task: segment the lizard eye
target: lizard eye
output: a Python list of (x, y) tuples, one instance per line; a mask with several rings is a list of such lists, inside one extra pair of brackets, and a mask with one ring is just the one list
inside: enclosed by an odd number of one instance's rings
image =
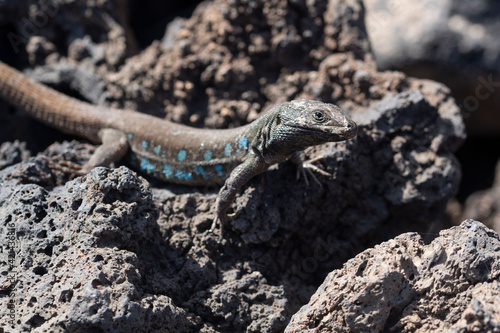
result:
[(314, 111), (313, 116), (314, 120), (319, 123), (322, 123), (326, 121), (326, 118), (323, 112), (318, 110), (316, 111)]

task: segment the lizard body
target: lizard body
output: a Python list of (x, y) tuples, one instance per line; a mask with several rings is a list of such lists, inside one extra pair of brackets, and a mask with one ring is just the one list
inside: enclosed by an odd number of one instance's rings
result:
[(134, 111), (95, 106), (64, 95), (27, 77), (4, 63), (0, 62), (0, 96), (7, 102), (25, 110), (34, 118), (66, 133), (76, 135), (101, 144), (90, 159), (82, 168), (81, 172), (86, 173), (96, 166), (107, 166), (125, 156), (129, 150), (130, 163), (142, 172), (159, 179), (170, 182), (191, 185), (205, 185), (214, 184), (223, 185), (216, 201), (217, 218), (224, 222), (227, 210), (241, 187), (254, 176), (264, 171), (271, 165), (285, 161), (297, 152), (311, 146), (328, 142), (348, 140), (357, 134), (357, 125), (344, 115), (341, 109), (334, 105), (315, 101), (297, 100), (283, 103), (271, 109), (252, 123), (233, 129), (200, 129), (178, 124)]

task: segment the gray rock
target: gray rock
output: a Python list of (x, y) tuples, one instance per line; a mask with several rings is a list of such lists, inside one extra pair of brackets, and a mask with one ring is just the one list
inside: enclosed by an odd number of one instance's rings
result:
[[(191, 125), (210, 127), (239, 126), (255, 119), (271, 105), (295, 98), (317, 99), (338, 104), (360, 123), (359, 136), (354, 140), (311, 148), (304, 153), (308, 157), (325, 157), (317, 164), (332, 174), (331, 178), (319, 177), (320, 185), (296, 180), (296, 169), (287, 162), (249, 181), (232, 207), (237, 214), (227, 227), (222, 244), (216, 234), (208, 232), (215, 215), (212, 209), (219, 188), (190, 188), (160, 183), (150, 178), (149, 184), (126, 168), (94, 170), (91, 174), (68, 182), (68, 175), (56, 167), (59, 160), (83, 163), (92, 151), (91, 146), (75, 142), (55, 144), (34, 157), (0, 171), (0, 217), (3, 226), (14, 224), (17, 248), (17, 276), (0, 299), (0, 308), (5, 312), (11, 299), (15, 301), (15, 317), (22, 330), (72, 331), (101, 330), (113, 332), (134, 331), (231, 331), (282, 332), (290, 318), (307, 300), (327, 274), (364, 249), (407, 230), (428, 230), (429, 222), (439, 217), (447, 200), (454, 194), (461, 174), (453, 154), (465, 137), (462, 120), (447, 87), (430, 81), (411, 79), (398, 72), (378, 72), (364, 34), (364, 15), (360, 0), (305, 1), (254, 1), (221, 0), (204, 3), (168, 37), (168, 43), (154, 43), (138, 55), (129, 59), (116, 72), (116, 57), (98, 57), (99, 53), (83, 52), (89, 41), (84, 38), (89, 22), (63, 21), (68, 13), (77, 18), (82, 2), (62, 1), (55, 17), (40, 32), (50, 41), (60, 19), (72, 38), (63, 39), (52, 54), (29, 49), (34, 64), (49, 64), (57, 71), (56, 63), (95, 68), (105, 86), (105, 101), (111, 105), (139, 110)], [(99, 20), (116, 12), (113, 2), (104, 1), (98, 10), (93, 7), (99, 44), (107, 52), (126, 50), (127, 40), (120, 37), (123, 28)], [(9, 239), (8, 229), (3, 229), (0, 242)], [(0, 325), (8, 326), (8, 317), (0, 315)], [(66, 48), (76, 47), (75, 52), (65, 53)], [(84, 85), (74, 85), (74, 89), (85, 89)]]
[[(136, 256), (140, 246), (148, 243), (157, 227), (155, 223), (158, 214), (145, 180), (137, 178), (132, 172), (123, 167), (113, 171), (97, 168), (83, 178), (79, 178), (51, 192), (36, 185), (16, 185), (14, 181), (4, 181), (0, 191), (2, 252), (0, 260), (3, 277), (7, 277), (10, 284), (4, 287), (0, 317), (2, 327), (10, 331), (61, 331), (84, 332), (99, 326), (101, 330), (119, 332), (134, 330), (145, 331), (161, 323), (172, 331), (184, 331), (194, 325), (186, 317), (185, 311), (172, 304), (172, 300), (166, 296), (149, 294), (143, 289), (140, 259)], [(13, 326), (9, 319), (13, 311), (14, 315)], [(165, 318), (169, 318), (169, 322), (164, 323)]]
[(491, 188), (473, 193), (467, 198), (460, 216), (464, 218), (480, 219), (483, 223), (497, 232), (500, 232), (500, 160), (497, 164), (495, 178), (494, 182)]
[(293, 317), (285, 332), (380, 332), (387, 331), (410, 332), (500, 332), (500, 309), (498, 305), (500, 301), (500, 242), (499, 235), (479, 222), (467, 219), (460, 226), (445, 230), (427, 246), (417, 233), (404, 234), (361, 253), (349, 261), (341, 268), (330, 273), (308, 303), (299, 310)]
[(5, 168), (9, 166), (20, 162), (26, 159), (30, 156), (30, 152), (26, 148), (26, 144), (22, 142), (16, 140), (15, 142), (5, 142), (0, 145), (0, 170)]

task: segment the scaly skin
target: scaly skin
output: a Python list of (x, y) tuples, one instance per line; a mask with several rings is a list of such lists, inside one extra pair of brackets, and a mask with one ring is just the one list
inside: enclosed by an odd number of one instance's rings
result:
[(311, 146), (353, 138), (357, 132), (357, 125), (344, 115), (341, 109), (335, 105), (316, 101), (298, 100), (283, 103), (271, 109), (254, 122), (238, 128), (221, 130), (199, 129), (177, 124), (138, 112), (95, 106), (64, 95), (31, 79), (0, 61), (0, 96), (7, 102), (25, 110), (33, 117), (66, 133), (79, 136), (101, 144), (88, 162), (82, 167), (81, 172), (86, 173), (96, 166), (106, 166), (122, 158), (130, 150), (130, 162), (134, 167), (151, 176), (165, 181), (189, 185), (203, 185), (216, 184), (223, 185), (216, 201), (217, 218), (224, 222), (227, 210), (241, 187), (250, 179), (275, 164), (285, 161), (297, 152)]

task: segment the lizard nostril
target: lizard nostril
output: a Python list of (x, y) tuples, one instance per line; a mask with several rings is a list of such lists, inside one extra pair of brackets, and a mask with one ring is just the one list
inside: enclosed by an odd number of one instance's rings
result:
[(353, 132), (357, 131), (357, 126), (356, 124), (352, 122), (348, 122), (345, 127), (347, 132)]

